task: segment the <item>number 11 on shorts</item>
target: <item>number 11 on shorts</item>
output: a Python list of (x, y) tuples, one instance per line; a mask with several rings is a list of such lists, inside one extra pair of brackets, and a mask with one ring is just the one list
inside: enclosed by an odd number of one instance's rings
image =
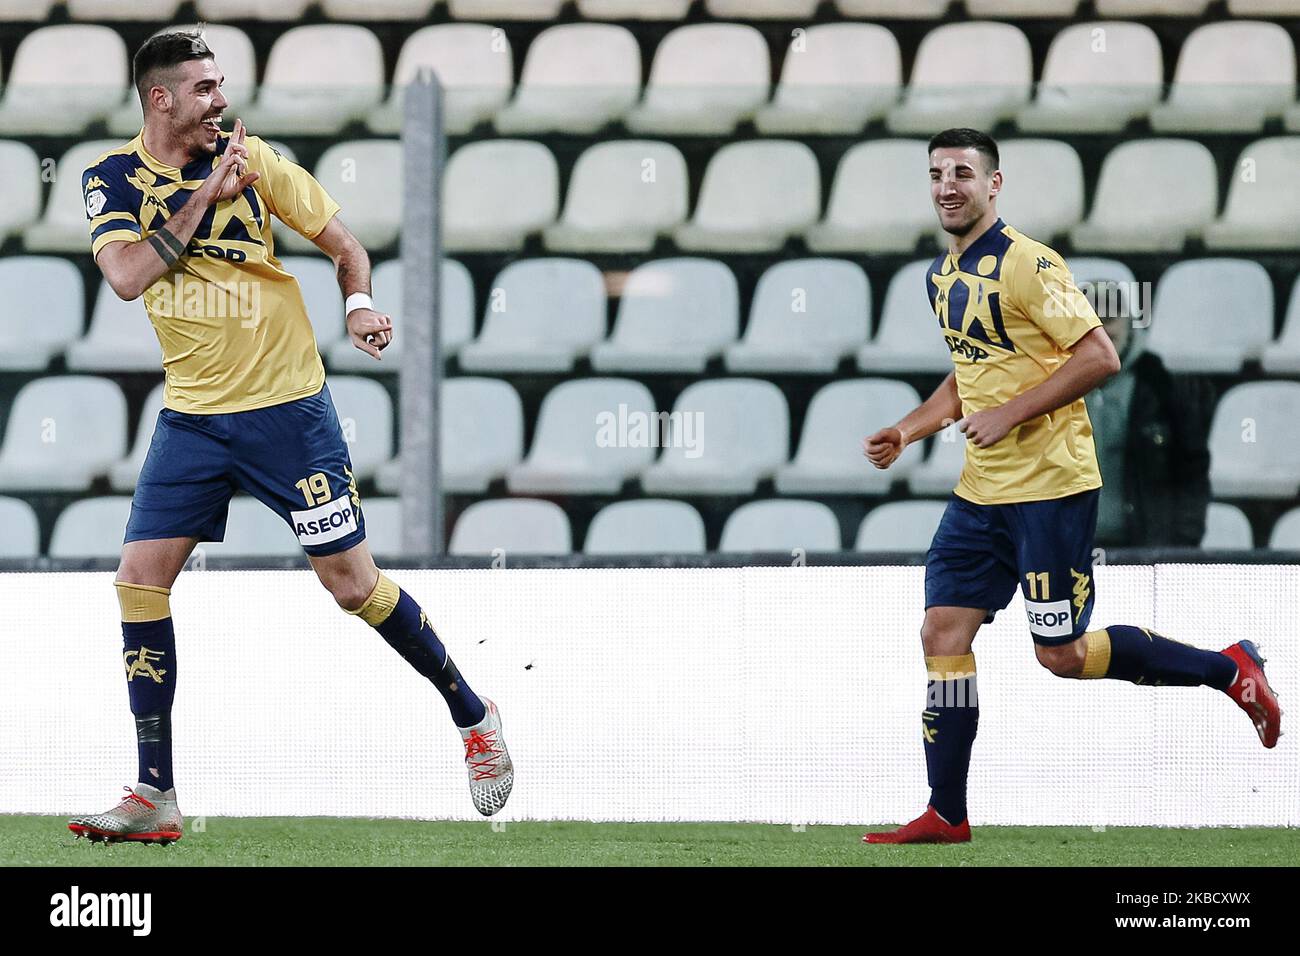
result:
[(1041, 572), (1030, 572), (1026, 574), (1030, 600), (1049, 600), (1049, 572), (1043, 571)]

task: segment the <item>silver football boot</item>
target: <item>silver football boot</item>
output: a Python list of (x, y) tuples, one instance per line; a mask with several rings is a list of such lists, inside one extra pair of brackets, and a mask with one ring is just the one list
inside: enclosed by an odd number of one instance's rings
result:
[(465, 747), (465, 760), (468, 773), (471, 797), (476, 809), (484, 816), (492, 816), (503, 808), (511, 792), (513, 784), (513, 765), (503, 740), (501, 719), (496, 705), (488, 698), (481, 698), (486, 708), (484, 719), (472, 727), (459, 728)]
[(183, 819), (177, 805), (175, 788), (164, 791), (140, 782), (135, 788), (123, 787), (128, 793), (117, 806), (103, 813), (76, 817), (69, 821), (68, 828), (79, 837), (85, 836), (92, 841), (117, 842), (124, 841), (167, 844), (180, 839), (183, 833)]

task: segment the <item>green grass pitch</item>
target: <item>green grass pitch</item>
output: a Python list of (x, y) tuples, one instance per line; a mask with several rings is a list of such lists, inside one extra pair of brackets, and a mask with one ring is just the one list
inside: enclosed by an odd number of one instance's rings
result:
[(887, 847), (860, 844), (865, 827), (811, 826), (802, 831), (777, 825), (692, 823), (652, 824), (561, 822), (510, 822), (495, 832), (489, 823), (432, 822), (389, 819), (296, 818), (205, 818), (199, 831), (191, 819), (181, 842), (168, 846), (93, 844), (68, 832), (62, 817), (0, 816), (0, 865), (85, 866), (465, 865), (578, 866), (668, 865), (673, 866), (870, 866), (874, 865), (1029, 866), (1283, 866), (1300, 862), (1300, 830), (1279, 828), (1199, 829), (1051, 827), (977, 827), (971, 844), (955, 846)]

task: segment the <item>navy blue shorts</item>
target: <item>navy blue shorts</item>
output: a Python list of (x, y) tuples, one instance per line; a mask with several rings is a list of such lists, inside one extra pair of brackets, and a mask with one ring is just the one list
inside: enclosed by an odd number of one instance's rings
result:
[(223, 541), (231, 496), (240, 489), (254, 496), (290, 524), (307, 554), (321, 556), (345, 551), (365, 539), (365, 529), (348, 450), (327, 385), (313, 396), (255, 410), (218, 414), (188, 414), (165, 408), (160, 412), (146, 459), (138, 479), (124, 541), (194, 536), (202, 541)]
[(947, 606), (987, 609), (986, 623), (1010, 603), (1018, 585), (1022, 590), (1031, 634), (1035, 643), (1052, 646), (1068, 643), (1086, 632), (1095, 597), (1092, 566), (1099, 488), (1061, 498), (1010, 504), (980, 505), (952, 495), (927, 555), (925, 583), (926, 607)]

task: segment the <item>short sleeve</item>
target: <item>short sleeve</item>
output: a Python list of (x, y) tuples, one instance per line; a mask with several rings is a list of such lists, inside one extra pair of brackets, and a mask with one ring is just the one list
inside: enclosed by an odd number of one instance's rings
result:
[(253, 186), (272, 213), (286, 224), (308, 239), (316, 238), (341, 208), (319, 182), (303, 168), (286, 158), (277, 150), (258, 137), (249, 135), (245, 142), (249, 150), (249, 168), (262, 174)]
[(123, 172), (113, 170), (110, 162), (101, 162), (85, 170), (82, 177), (83, 195), (91, 239), (93, 256), (111, 242), (123, 241), (134, 242), (143, 238), (139, 215), (141, 197), (138, 191), (127, 183)]
[(1055, 252), (1043, 245), (1019, 257), (1014, 268), (1012, 289), (1017, 303), (1031, 322), (1037, 326), (1062, 350), (1068, 350), (1090, 331), (1103, 326), (1092, 305), (1078, 288), (1064, 262)]

